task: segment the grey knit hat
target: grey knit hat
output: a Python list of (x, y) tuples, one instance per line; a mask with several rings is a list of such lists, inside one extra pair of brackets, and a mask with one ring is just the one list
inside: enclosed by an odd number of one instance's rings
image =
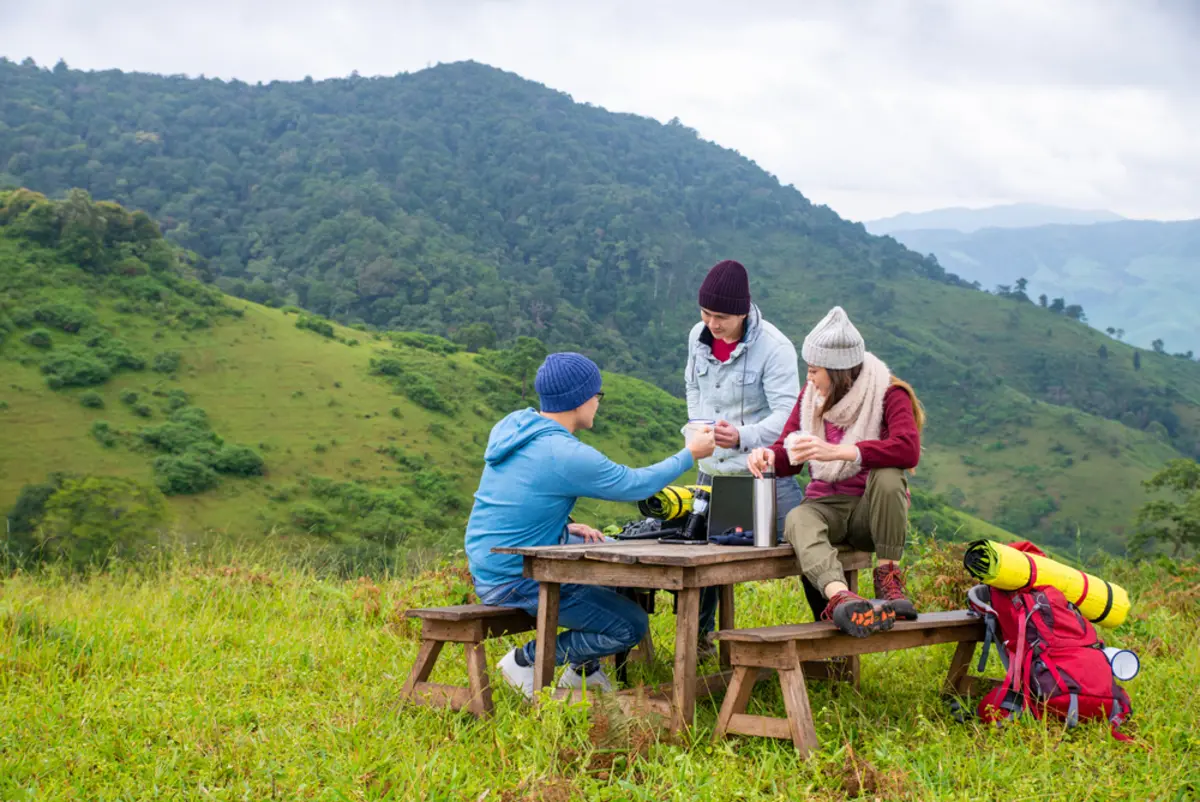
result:
[(865, 352), (865, 344), (862, 336), (849, 319), (845, 311), (839, 306), (834, 306), (805, 338), (802, 348), (802, 356), (807, 365), (829, 369), (848, 369), (863, 363)]

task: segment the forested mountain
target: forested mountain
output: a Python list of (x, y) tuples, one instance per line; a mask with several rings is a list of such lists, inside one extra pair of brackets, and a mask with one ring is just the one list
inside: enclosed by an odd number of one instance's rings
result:
[[(540, 341), (522, 337), (511, 349), (473, 354), (440, 337), (410, 332), (367, 332), (341, 327), (293, 308), (275, 310), (226, 296), (192, 278), (193, 266), (162, 238), (151, 218), (73, 191), (62, 202), (22, 189), (0, 194), (0, 513), (8, 519), (0, 538), (0, 559), (37, 553), (35, 539), (50, 540), (38, 526), (48, 514), (61, 526), (65, 505), (45, 514), (48, 497), (71, 496), (70, 532), (53, 541), (74, 562), (104, 557), (109, 546), (152, 540), (161, 528), (189, 545), (227, 536), (237, 540), (282, 539), (348, 565), (399, 560), (413, 548), (459, 548), (488, 433), (500, 416), (532, 402), (531, 376), (546, 352)], [(580, 436), (626, 464), (644, 465), (675, 452), (682, 445), (678, 427), (687, 418), (685, 402), (635, 378), (605, 374), (606, 399), (594, 429)], [(915, 502), (917, 526), (992, 537), (1006, 535), (917, 491)], [(602, 525), (636, 517), (634, 506), (586, 502), (576, 510), (580, 520)]]
[(1016, 203), (979, 208), (954, 207), (918, 212), (905, 212), (889, 217), (865, 222), (864, 227), (872, 234), (885, 235), (914, 230), (950, 230), (967, 233), (989, 228), (1026, 228), (1047, 225), (1083, 225), (1124, 220), (1120, 215), (1106, 210), (1087, 210), (1028, 203)]
[(1179, 353), (1200, 354), (1200, 320), (1195, 311), (1200, 292), (1200, 220), (1175, 222), (1128, 221), (1090, 225), (1056, 225), (1031, 228), (987, 229), (968, 234), (945, 230), (919, 230), (896, 232), (894, 238), (917, 251), (934, 254), (943, 266), (988, 289), (1013, 284), (1022, 277), (1028, 281), (1027, 295), (1064, 298), (1083, 307), (1089, 323), (1098, 329), (1121, 333), (1121, 338), (1140, 347)]
[(994, 520), (1073, 537), (1078, 524), (1089, 538), (1117, 538), (1128, 521), (1128, 498), (1167, 455), (1200, 453), (1200, 365), (1124, 346), (1047, 308), (970, 289), (936, 263), (811, 203), (738, 154), (701, 140), (687, 126), (603, 111), (507, 73), (472, 63), (446, 65), (409, 75), (261, 85), (111, 72), (93, 73), (0, 62), (0, 182), (59, 195), (74, 186), (146, 211), (196, 256), (197, 271), (231, 293), (277, 305), (292, 303), (347, 323), (427, 331), (482, 346), (532, 334), (550, 348), (573, 347), (592, 354), (607, 368), (647, 378), (674, 392), (681, 391), (685, 336), (696, 317), (695, 293), (706, 268), (721, 258), (738, 258), (751, 270), (753, 293), (768, 317), (797, 342), (831, 304), (844, 304), (879, 355), (918, 386), (931, 411), (930, 453), (920, 479)]

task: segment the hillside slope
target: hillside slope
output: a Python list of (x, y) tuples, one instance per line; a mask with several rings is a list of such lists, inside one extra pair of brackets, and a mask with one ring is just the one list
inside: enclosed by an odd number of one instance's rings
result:
[[(332, 556), (384, 560), (414, 548), (459, 546), (491, 425), (509, 411), (532, 403), (531, 378), (543, 352), (536, 341), (524, 340), (513, 350), (472, 354), (441, 338), (410, 333), (366, 333), (291, 312), (233, 299), (189, 279), (186, 258), (162, 240), (151, 220), (111, 204), (89, 202), (80, 192), (58, 204), (24, 191), (0, 194), (0, 508), (9, 510), (24, 485), (40, 483), (52, 472), (128, 477), (164, 487), (175, 513), (177, 535), (186, 542), (277, 536), (298, 546), (323, 545)], [(595, 428), (580, 437), (625, 464), (646, 465), (677, 450), (685, 403), (637, 379), (605, 373), (606, 397)], [(957, 537), (1010, 536), (918, 492), (916, 520), (926, 529)], [(209, 475), (196, 466), (214, 445), (260, 454), (259, 470)], [(602, 525), (637, 517), (632, 505), (581, 502), (578, 518)], [(98, 234), (91, 247), (82, 247), (90, 227)], [(87, 269), (66, 261), (87, 254)]]
[(1027, 279), (1029, 296), (1063, 297), (1084, 307), (1089, 323), (1099, 329), (1120, 329), (1126, 341), (1147, 349), (1158, 339), (1170, 353), (1200, 352), (1200, 322), (1195, 313), (1195, 299), (1200, 297), (1200, 221), (1167, 222), (1126, 221), (1083, 226), (1045, 226), (1034, 228), (990, 229), (967, 234), (942, 230), (914, 230), (894, 233), (896, 239), (914, 250), (934, 254), (945, 268), (986, 288), (1012, 284), (1019, 278)]

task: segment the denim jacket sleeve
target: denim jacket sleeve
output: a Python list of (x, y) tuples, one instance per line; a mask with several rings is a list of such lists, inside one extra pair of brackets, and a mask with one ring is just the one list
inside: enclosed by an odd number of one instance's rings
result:
[(740, 426), (740, 447), (746, 450), (773, 445), (784, 426), (800, 392), (797, 356), (791, 341), (781, 338), (770, 351), (762, 370), (762, 385), (771, 413), (758, 422)]

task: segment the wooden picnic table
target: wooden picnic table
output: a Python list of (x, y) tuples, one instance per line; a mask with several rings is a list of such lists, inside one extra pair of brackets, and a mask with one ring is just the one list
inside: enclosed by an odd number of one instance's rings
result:
[[(561, 584), (568, 583), (678, 591), (673, 682), (644, 692), (624, 690), (617, 697), (626, 704), (634, 701), (668, 717), (674, 732), (693, 724), (698, 685), (702, 695), (709, 696), (727, 689), (731, 675), (727, 644), (721, 643), (720, 674), (697, 677), (700, 596), (702, 588), (719, 587), (719, 629), (735, 628), (733, 587), (736, 583), (792, 577), (801, 574), (791, 545), (764, 548), (736, 546), (665, 544), (654, 541), (626, 541), (588, 544), (493, 549), (497, 552), (524, 556), (524, 575), (539, 582), (534, 690), (549, 686), (553, 680)], [(857, 585), (857, 570), (871, 567), (871, 554), (844, 550), (840, 556), (853, 590)]]

